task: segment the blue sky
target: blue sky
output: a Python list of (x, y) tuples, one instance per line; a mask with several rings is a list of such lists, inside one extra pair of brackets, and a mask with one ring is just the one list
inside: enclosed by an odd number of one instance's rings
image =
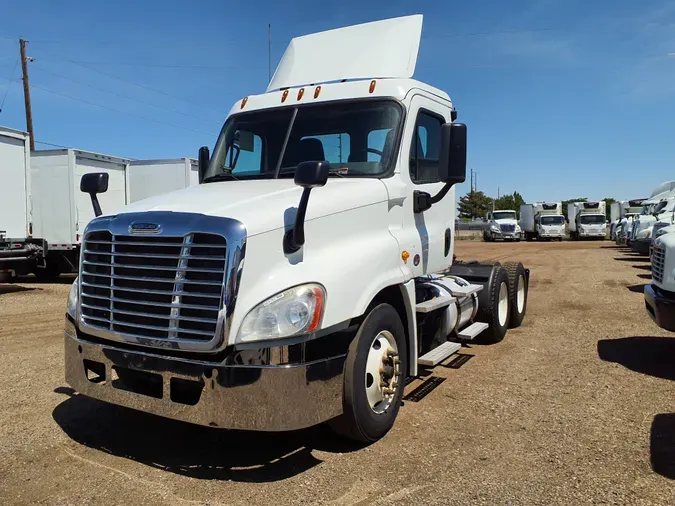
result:
[[(28, 38), (34, 119), (36, 140), (132, 158), (195, 157), (200, 145), (212, 146), (231, 103), (246, 95), (263, 92), (268, 81), (267, 23), (272, 23), (272, 63), (273, 69), (292, 36), (368, 21), (420, 12), (426, 15), (416, 77), (449, 92), (470, 135), (469, 163), (478, 173), (478, 188), (491, 195), (519, 190), (528, 201), (589, 197), (635, 198), (649, 194), (658, 183), (675, 177), (675, 0), (637, 1), (524, 0), (467, 2), (440, 0), (421, 2), (344, 0), (335, 4), (310, 0), (284, 1), (201, 1), (190, 4), (171, 0), (67, 1), (35, 0), (28, 5), (6, 1), (0, 19), (0, 102), (5, 94), (18, 51), (18, 36)], [(24, 130), (23, 101), (17, 66), (0, 118), (0, 125)], [(468, 190), (468, 181), (458, 191)]]

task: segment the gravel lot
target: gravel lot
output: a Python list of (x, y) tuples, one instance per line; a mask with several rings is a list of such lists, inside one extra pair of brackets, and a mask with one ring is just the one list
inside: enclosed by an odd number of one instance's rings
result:
[(71, 278), (56, 284), (23, 283), (0, 286), (0, 405), (0, 504), (238, 504), (345, 504), (565, 505), (590, 504), (675, 505), (675, 338), (652, 324), (645, 311), (641, 288), (650, 281), (648, 262), (608, 243), (487, 244), (462, 240), (457, 246), (460, 259), (521, 259), (532, 271), (528, 313), (522, 328), (509, 332), (505, 341), (493, 346), (470, 345), (462, 352), (475, 356), (459, 369), (438, 366), (432, 374), (448, 379), (418, 403), (406, 401), (395, 427), (385, 439), (365, 449), (356, 449), (336, 440), (323, 428), (280, 435), (222, 431), (187, 425), (90, 400), (74, 393), (63, 381), (62, 320)]

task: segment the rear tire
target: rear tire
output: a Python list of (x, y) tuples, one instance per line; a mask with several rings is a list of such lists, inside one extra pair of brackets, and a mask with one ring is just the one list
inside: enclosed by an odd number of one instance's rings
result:
[[(407, 346), (404, 328), (400, 316), (390, 304), (379, 304), (372, 309), (361, 324), (354, 339), (350, 345), (344, 368), (343, 393), (343, 415), (328, 423), (334, 431), (345, 437), (358, 442), (367, 444), (377, 441), (385, 435), (393, 425), (400, 407), (404, 388), (404, 379), (407, 374)], [(377, 387), (382, 379), (375, 372), (369, 373), (370, 369), (380, 370), (375, 363), (384, 352), (383, 345), (398, 352), (398, 363), (392, 370), (387, 367), (381, 370), (390, 370), (386, 379), (396, 392), (385, 396)], [(383, 400), (376, 402), (381, 396)]]
[(516, 328), (520, 326), (524, 318), (527, 307), (527, 300), (529, 287), (526, 273), (523, 264), (519, 262), (506, 262), (502, 265), (508, 276), (509, 293), (510, 315), (509, 328)]
[(508, 276), (506, 270), (500, 266), (495, 268), (492, 282), (487, 288), (489, 291), (489, 301), (487, 305), (479, 307), (476, 321), (488, 323), (489, 327), (480, 336), (480, 341), (486, 343), (497, 343), (503, 340), (509, 326), (510, 312)]

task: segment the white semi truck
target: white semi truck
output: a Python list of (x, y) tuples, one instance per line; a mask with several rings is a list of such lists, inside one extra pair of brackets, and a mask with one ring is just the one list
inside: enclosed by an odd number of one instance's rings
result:
[(494, 210), (486, 215), (486, 227), (483, 233), (483, 237), (484, 241), (495, 241), (499, 240), (508, 241), (521, 241), (522, 231), (517, 219), (517, 215), (515, 210)]
[(652, 319), (662, 328), (675, 333), (675, 225), (671, 225), (662, 230), (658, 237), (654, 242), (651, 258), (652, 283), (645, 287), (644, 294), (646, 310)]
[[(422, 16), (410, 16), (293, 38), (264, 94), (247, 96), (233, 105), (211, 156), (205, 146), (199, 152), (200, 185), (142, 201), (92, 220), (85, 231), (79, 276), (69, 294), (65, 326), (65, 366), (67, 382), (84, 395), (162, 416), (214, 427), (275, 431), (297, 429), (328, 421), (338, 432), (363, 443), (379, 439), (390, 429), (398, 413), (406, 378), (418, 376), (421, 367), (433, 367), (459, 350), (458, 340), (480, 338), (492, 343), (502, 340), (508, 328), (519, 325), (526, 311), (529, 272), (519, 263), (504, 264), (454, 263), (455, 184), (465, 180), (466, 126), (456, 122), (456, 112), (446, 92), (412, 79), (421, 35)], [(80, 187), (93, 198), (105, 189), (106, 175), (85, 175)], [(338, 153), (336, 138), (349, 139), (349, 150)]]
[(562, 204), (559, 202), (538, 202), (533, 204), (525, 204), (520, 207), (520, 226), (526, 240), (530, 241), (535, 239), (546, 240), (554, 240), (562, 241), (565, 234), (565, 219), (562, 213)]
[(606, 219), (606, 204), (603, 200), (599, 202), (577, 202), (568, 204), (568, 221), (570, 236), (571, 240), (594, 239), (604, 240), (607, 234)]
[(652, 227), (658, 220), (659, 215), (667, 205), (668, 201), (675, 193), (675, 181), (669, 181), (663, 183), (656, 187), (649, 198), (643, 202), (643, 207), (641, 213), (633, 221), (630, 244), (633, 251), (643, 254), (648, 254), (651, 241)]

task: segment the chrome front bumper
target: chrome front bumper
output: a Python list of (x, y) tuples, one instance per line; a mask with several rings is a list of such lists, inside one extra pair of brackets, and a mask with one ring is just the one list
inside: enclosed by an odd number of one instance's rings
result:
[(342, 414), (343, 368), (345, 355), (308, 363), (274, 366), (225, 365), (160, 356), (150, 353), (131, 351), (84, 341), (65, 333), (65, 374), (67, 383), (81, 394), (115, 404), (169, 418), (196, 424), (222, 428), (273, 431), (293, 430), (313, 426)]

